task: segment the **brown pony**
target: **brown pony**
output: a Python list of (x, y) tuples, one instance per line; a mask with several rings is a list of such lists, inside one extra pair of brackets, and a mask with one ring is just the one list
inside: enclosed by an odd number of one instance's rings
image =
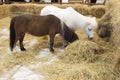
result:
[(54, 44), (54, 38), (57, 33), (58, 33), (63, 37), (64, 43), (68, 42), (72, 42), (78, 39), (77, 35), (71, 30), (62, 22), (56, 17), (52, 15), (45, 16), (33, 15), (27, 14), (23, 14), (12, 18), (10, 25), (10, 48), (12, 52), (13, 50), (13, 49), (15, 46), (17, 41), (19, 40), (20, 47), (21, 51), (25, 51), (26, 50), (23, 45), (23, 40), (26, 32), (32, 35), (36, 36), (40, 36), (49, 35), (50, 39), (50, 46), (49, 48), (51, 52), (54, 52), (53, 46)]

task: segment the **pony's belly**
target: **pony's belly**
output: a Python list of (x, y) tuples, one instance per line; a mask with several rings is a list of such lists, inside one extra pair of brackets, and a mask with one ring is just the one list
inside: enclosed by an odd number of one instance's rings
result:
[(44, 31), (45, 32), (41, 31), (43, 32), (39, 31), (33, 30), (32, 31), (28, 31), (28, 34), (30, 34), (34, 36), (43, 36), (48, 35), (48, 32)]

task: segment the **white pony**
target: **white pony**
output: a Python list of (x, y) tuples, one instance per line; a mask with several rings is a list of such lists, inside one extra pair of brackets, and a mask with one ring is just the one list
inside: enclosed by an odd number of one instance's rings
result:
[(50, 15), (48, 14), (55, 15), (56, 16), (64, 22), (69, 28), (73, 30), (80, 29), (84, 30), (88, 36), (89, 39), (92, 39), (94, 35), (93, 30), (96, 26), (97, 28), (97, 24), (96, 19), (94, 16), (93, 18), (84, 16), (79, 13), (76, 11), (71, 7), (67, 7), (66, 9), (62, 9), (55, 6), (49, 5), (45, 7), (41, 10), (40, 16), (41, 15), (45, 16), (43, 15)]

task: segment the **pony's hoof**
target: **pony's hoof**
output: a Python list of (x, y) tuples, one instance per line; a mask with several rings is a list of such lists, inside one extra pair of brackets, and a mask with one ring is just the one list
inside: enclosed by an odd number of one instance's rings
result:
[(11, 48), (10, 50), (12, 53), (13, 49), (13, 48)]
[(52, 48), (50, 48), (50, 52), (52, 52), (53, 54), (54, 50), (53, 48)]
[(26, 49), (25, 48), (21, 48), (21, 51), (26, 51)]
[(53, 53), (54, 53), (54, 50), (49, 50)]

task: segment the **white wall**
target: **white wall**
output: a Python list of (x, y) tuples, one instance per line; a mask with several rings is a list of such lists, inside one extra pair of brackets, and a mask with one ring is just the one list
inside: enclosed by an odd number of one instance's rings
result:
[(97, 0), (96, 3), (104, 3), (105, 0)]
[(62, 3), (68, 3), (70, 1), (68, 0), (62, 0)]
[(50, 0), (44, 0), (44, 2), (50, 3), (52, 1)]

